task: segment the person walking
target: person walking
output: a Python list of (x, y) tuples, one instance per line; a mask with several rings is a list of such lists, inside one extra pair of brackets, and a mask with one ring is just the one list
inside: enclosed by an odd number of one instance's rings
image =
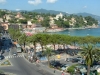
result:
[(64, 75), (64, 73), (63, 71), (61, 75)]
[(54, 69), (54, 74), (55, 72), (55, 67)]

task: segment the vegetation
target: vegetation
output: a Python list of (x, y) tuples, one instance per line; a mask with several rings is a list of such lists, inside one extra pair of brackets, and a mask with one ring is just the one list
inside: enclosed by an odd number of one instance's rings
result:
[(98, 61), (100, 56), (100, 49), (96, 49), (95, 47), (91, 45), (86, 45), (88, 46), (84, 46), (82, 49), (81, 54), (84, 56), (87, 67), (87, 75), (90, 75), (90, 66), (92, 66), (94, 62), (94, 61)]
[(52, 49), (51, 49), (47, 47), (46, 46), (46, 50), (42, 53), (47, 56), (48, 62), (48, 66), (50, 66), (50, 58), (48, 57), (50, 57), (52, 53)]
[[(87, 37), (70, 36), (66, 35), (54, 34), (37, 34), (30, 36), (26, 36), (25, 34), (21, 34), (19, 31), (19, 33), (16, 31), (12, 31), (14, 32), (9, 32), (12, 36), (15, 36), (15, 34), (19, 42), (20, 43), (25, 43), (23, 42), (29, 43), (33, 43), (34, 47), (34, 57), (36, 53), (36, 44), (39, 43), (40, 43), (40, 44), (42, 48), (42, 49), (46, 55), (48, 58), (48, 64), (49, 62), (49, 57), (51, 53), (51, 49), (47, 48), (46, 49), (45, 51), (44, 51), (44, 47), (46, 47), (46, 45), (51, 44), (54, 46), (54, 51), (55, 49), (55, 45), (57, 44), (59, 44), (57, 45), (62, 44), (64, 48), (66, 44), (67, 45), (70, 45), (68, 44), (73, 45), (75, 46), (76, 44), (80, 46), (82, 48), (81, 52), (82, 56), (85, 56), (86, 66), (87, 64), (88, 70), (87, 75), (89, 75), (90, 71), (90, 67), (92, 66), (94, 61), (98, 61), (100, 58), (100, 51), (97, 45), (98, 44), (100, 44), (100, 37), (86, 36)], [(17, 39), (14, 37), (13, 37), (13, 39)], [(20, 34), (22, 35), (17, 35), (19, 34)], [(72, 67), (71, 70), (73, 70)]]
[[(41, 24), (43, 27), (50, 27), (50, 21), (53, 21), (49, 18), (52, 17), (54, 21), (53, 25), (54, 24), (56, 24), (58, 27), (63, 28), (69, 28), (73, 27), (71, 28), (86, 27), (96, 25), (98, 25), (98, 21), (90, 16), (83, 17), (81, 16), (70, 14), (72, 15), (63, 15), (63, 17), (59, 17), (58, 19), (54, 18), (56, 17), (56, 15), (48, 13), (47, 14), (45, 13), (39, 13), (33, 12), (23, 11), (18, 14), (21, 16), (17, 17), (15, 16), (19, 13), (18, 12), (14, 12), (10, 11), (10, 12), (6, 10), (4, 11), (0, 10), (0, 18), (4, 19), (3, 20), (3, 22), (4, 22), (8, 21), (9, 23), (22, 24), (27, 24), (27, 21), (31, 21), (31, 23)], [(5, 16), (9, 15), (10, 19), (6, 19), (8, 18)]]
[(76, 65), (77, 64), (73, 65), (69, 67), (68, 67), (67, 71), (73, 75), (75, 71), (75, 67)]
[(1, 62), (1, 66), (7, 66), (11, 65), (10, 61), (9, 60), (5, 60), (2, 64)]

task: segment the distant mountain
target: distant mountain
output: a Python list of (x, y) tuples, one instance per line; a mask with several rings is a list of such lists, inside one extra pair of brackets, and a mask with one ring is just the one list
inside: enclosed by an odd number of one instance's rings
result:
[(100, 20), (100, 16), (95, 15), (88, 13), (78, 13), (75, 15), (82, 15), (83, 17), (90, 16), (98, 20), (99, 22)]
[(36, 9), (31, 12), (43, 13), (48, 13), (53, 14), (57, 14), (61, 13), (65, 15), (65, 14), (68, 15), (69, 15), (69, 14), (65, 12), (52, 10), (40, 9)]

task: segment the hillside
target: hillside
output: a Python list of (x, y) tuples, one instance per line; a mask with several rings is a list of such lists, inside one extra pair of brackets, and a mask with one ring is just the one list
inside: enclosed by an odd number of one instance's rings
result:
[(99, 22), (100, 20), (100, 16), (95, 15), (88, 13), (78, 13), (75, 15), (82, 15), (83, 17), (90, 16), (98, 20)]
[[(44, 13), (56, 14), (63, 13), (61, 14), (71, 15), (65, 12), (52, 10), (40, 9), (36, 9), (31, 12)], [(100, 16), (95, 15), (88, 13), (77, 13), (74, 15), (82, 15), (83, 17), (90, 16), (98, 20), (99, 22), (100, 20)]]
[(36, 9), (31, 12), (43, 13), (48, 13), (53, 14), (57, 14), (61, 13), (65, 15), (65, 14), (68, 15), (69, 15), (69, 14), (65, 12), (52, 10), (40, 9)]

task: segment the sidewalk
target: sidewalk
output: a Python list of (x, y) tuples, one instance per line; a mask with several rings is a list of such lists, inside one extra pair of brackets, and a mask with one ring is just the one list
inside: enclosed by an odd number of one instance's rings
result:
[[(41, 62), (39, 63), (34, 62), (32, 63), (38, 67), (41, 72), (42, 70), (41, 74), (42, 73), (44, 72), (48, 74), (42, 74), (45, 75), (61, 75), (62, 71), (55, 69), (55, 73), (54, 74), (54, 69), (53, 68), (49, 68), (47, 65), (43, 65)], [(64, 75), (71, 75), (68, 73), (64, 73)], [(27, 60), (26, 57), (25, 59)], [(28, 62), (29, 62), (29, 61), (28, 60)]]
[[(41, 64), (43, 63), (38, 63), (39, 66), (40, 64), (39, 68), (49, 72), (53, 75), (61, 75), (62, 71), (60, 71), (56, 69), (55, 68), (55, 72), (54, 74), (54, 69), (53, 68), (49, 68), (48, 66)], [(64, 73), (64, 75), (71, 75), (68, 73)]]

